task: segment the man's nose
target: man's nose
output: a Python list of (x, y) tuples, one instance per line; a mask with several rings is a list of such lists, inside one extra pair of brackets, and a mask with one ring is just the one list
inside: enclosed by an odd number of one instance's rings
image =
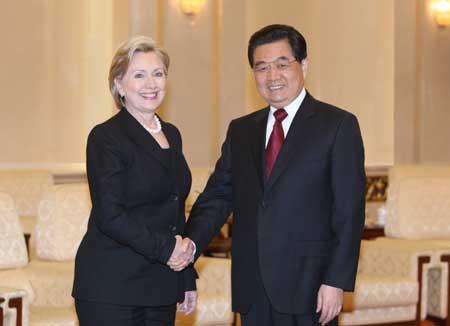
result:
[(270, 68), (267, 74), (267, 78), (270, 80), (274, 80), (278, 78), (279, 74), (279, 72), (276, 66), (272, 63), (270, 66)]

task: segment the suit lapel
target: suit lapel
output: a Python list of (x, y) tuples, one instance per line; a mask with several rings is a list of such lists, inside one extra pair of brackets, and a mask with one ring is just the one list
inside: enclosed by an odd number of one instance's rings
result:
[[(172, 166), (167, 165), (161, 158), (157, 153), (161, 150), (158, 143), (156, 141), (140, 124), (124, 107), (119, 113), (120, 121), (123, 127), (124, 131), (132, 141), (144, 151), (150, 155), (164, 167), (168, 170), (170, 170)], [(164, 129), (166, 137), (168, 138), (169, 144), (173, 145), (173, 140), (172, 135), (168, 135)]]
[(252, 156), (255, 164), (256, 170), (260, 184), (261, 188), (264, 189), (265, 161), (265, 143), (267, 123), (269, 108), (268, 106), (266, 109), (262, 110), (260, 114), (255, 117), (255, 129), (251, 131), (252, 142)]
[(297, 149), (300, 148), (302, 142), (307, 135), (302, 134), (304, 127), (308, 122), (308, 119), (314, 115), (315, 111), (315, 100), (308, 92), (293, 120), (286, 138), (280, 151), (272, 171), (270, 178), (266, 180), (265, 189), (268, 192), (291, 161), (292, 155), (296, 153)]
[(177, 179), (179, 170), (178, 167), (182, 154), (181, 149), (181, 145), (178, 141), (174, 132), (173, 133), (173, 128), (168, 128), (166, 123), (160, 118), (160, 119), (164, 133), (170, 145), (172, 152), (172, 158), (171, 162), (170, 171), (174, 174), (173, 177)]

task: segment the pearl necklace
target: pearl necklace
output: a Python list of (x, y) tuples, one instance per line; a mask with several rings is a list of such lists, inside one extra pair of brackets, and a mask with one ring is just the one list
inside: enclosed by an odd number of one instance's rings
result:
[(154, 115), (154, 119), (156, 126), (155, 128), (150, 128), (144, 125), (143, 126), (149, 133), (154, 134), (161, 132), (162, 128), (161, 123), (159, 119), (156, 115)]

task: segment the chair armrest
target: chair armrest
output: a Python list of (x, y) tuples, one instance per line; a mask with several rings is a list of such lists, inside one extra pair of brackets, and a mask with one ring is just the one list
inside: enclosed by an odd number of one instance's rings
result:
[(74, 275), (74, 262), (51, 262), (47, 261), (33, 260), (28, 265), (25, 270), (28, 278), (35, 292), (35, 299), (32, 303), (33, 307), (71, 307), (74, 303), (71, 293)]
[(199, 277), (197, 281), (197, 287), (199, 294), (203, 292), (203, 293), (231, 296), (231, 259), (227, 258), (221, 258), (205, 257), (201, 256), (196, 262), (195, 267), (198, 273)]
[(417, 243), (412, 243), (408, 240), (379, 238), (375, 240), (365, 241), (361, 241), (361, 251), (359, 261), (359, 272), (366, 274), (380, 276), (390, 276), (394, 275), (398, 277), (408, 277), (413, 279), (417, 279), (418, 271), (418, 262), (420, 257), (434, 257), (433, 252), (430, 248), (421, 246)]
[(6, 325), (10, 324), (13, 319), (15, 321), (14, 325), (27, 326), (28, 324), (28, 300), (26, 300), (26, 291), (18, 289), (7, 287), (0, 287), (0, 301), (1, 317), (0, 321), (2, 326), (4, 321), (8, 321)]

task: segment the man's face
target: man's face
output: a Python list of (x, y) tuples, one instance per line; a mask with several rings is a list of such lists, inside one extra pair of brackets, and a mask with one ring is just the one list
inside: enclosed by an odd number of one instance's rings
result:
[(256, 86), (260, 95), (272, 106), (276, 108), (283, 108), (292, 102), (299, 94), (303, 88), (307, 69), (307, 59), (303, 59), (301, 63), (296, 61), (289, 44), (287, 40), (280, 40), (275, 42), (266, 44), (256, 47), (253, 56), (254, 67), (253, 68)]

